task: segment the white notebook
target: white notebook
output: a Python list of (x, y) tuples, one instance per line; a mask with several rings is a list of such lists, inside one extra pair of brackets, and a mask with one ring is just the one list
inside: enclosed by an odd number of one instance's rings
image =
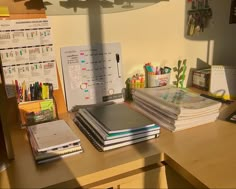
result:
[(64, 147), (71, 145), (73, 145), (80, 142), (80, 139), (74, 133), (64, 120), (55, 120), (57, 121), (53, 121), (45, 123), (35, 125), (27, 127), (28, 130), (30, 135), (32, 135), (36, 143), (38, 148), (37, 151), (39, 152), (46, 151), (57, 148)]
[(224, 98), (225, 99), (235, 99), (236, 97), (236, 83), (235, 85), (236, 77), (236, 67), (234, 66), (213, 65), (212, 65), (211, 68), (210, 90), (210, 93), (215, 96)]

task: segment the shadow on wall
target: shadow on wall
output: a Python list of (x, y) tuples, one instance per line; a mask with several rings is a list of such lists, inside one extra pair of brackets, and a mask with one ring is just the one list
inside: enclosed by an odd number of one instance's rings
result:
[[(108, 0), (98, 0), (94, 1), (88, 0), (63, 0), (59, 1), (49, 0), (43, 0), (46, 9), (48, 14), (51, 15), (55, 14), (59, 15), (76, 14), (88, 14), (87, 10), (92, 6), (94, 5), (94, 3), (98, 4), (100, 9), (101, 13), (110, 13), (119, 12), (137, 9), (152, 5), (161, 1), (169, 1), (167, 0), (112, 0), (114, 1)], [(49, 5), (51, 6), (46, 6)]]
[[(231, 0), (208, 0), (209, 7), (212, 11), (212, 15), (209, 19), (201, 18), (199, 14), (199, 20), (196, 18), (194, 21), (195, 27), (195, 31), (198, 31), (198, 27), (203, 21), (203, 31), (196, 32), (192, 35), (188, 35), (189, 15), (188, 11), (192, 11), (192, 2), (186, 2), (185, 11), (186, 9), (185, 18), (185, 32), (184, 36), (188, 39), (194, 41), (208, 41), (208, 46), (207, 59), (206, 63), (212, 65), (218, 65), (222, 64), (227, 65), (233, 65), (236, 61), (235, 46), (236, 48), (236, 39), (235, 35), (236, 31), (236, 24), (229, 24), (230, 20)], [(191, 0), (194, 2), (201, 1), (203, 0)]]
[[(236, 61), (236, 56), (235, 52), (236, 46), (236, 36), (235, 38), (236, 30), (236, 24), (230, 24), (230, 20), (231, 0), (204, 0), (193, 0), (189, 1), (186, 1), (185, 12), (185, 30), (184, 37), (189, 40), (194, 41), (207, 41), (207, 51), (206, 62), (198, 58), (196, 61), (196, 69), (201, 69), (206, 68), (211, 65), (234, 65)], [(189, 74), (189, 78), (187, 82), (187, 86), (191, 86), (192, 81), (192, 71), (195, 69), (191, 68)], [(206, 9), (211, 9), (212, 16), (209, 16), (207, 20), (205, 16)], [(201, 2), (207, 2), (206, 8), (204, 4), (201, 6)], [(190, 25), (194, 26), (190, 32)], [(200, 10), (195, 12), (191, 10)], [(200, 2), (200, 7), (199, 8), (198, 2)], [(190, 16), (194, 15), (194, 19)]]

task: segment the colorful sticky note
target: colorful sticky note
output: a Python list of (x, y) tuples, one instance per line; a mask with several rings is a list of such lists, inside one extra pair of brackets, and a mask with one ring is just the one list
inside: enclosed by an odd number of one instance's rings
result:
[(53, 110), (53, 100), (51, 99), (47, 100), (45, 100), (41, 102), (40, 103), (41, 110)]
[(3, 17), (10, 16), (8, 7), (6, 6), (0, 6), (0, 16)]

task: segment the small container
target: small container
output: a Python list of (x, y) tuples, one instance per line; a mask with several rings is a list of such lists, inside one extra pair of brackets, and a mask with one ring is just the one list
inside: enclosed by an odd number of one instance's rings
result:
[(23, 127), (32, 125), (36, 124), (50, 121), (58, 119), (57, 118), (56, 108), (53, 99), (47, 99), (45, 100), (40, 100), (24, 102), (19, 104), (18, 105), (19, 112), (20, 116), (21, 126), (23, 129)]
[(192, 86), (200, 89), (208, 91), (209, 89), (210, 81), (210, 77), (211, 69), (204, 69), (200, 70), (197, 70), (193, 71)]
[(148, 81), (147, 82), (147, 86), (148, 88), (155, 87), (165, 86), (165, 85), (169, 84), (170, 77), (170, 73), (166, 74), (164, 74), (156, 75), (148, 74), (147, 77)]

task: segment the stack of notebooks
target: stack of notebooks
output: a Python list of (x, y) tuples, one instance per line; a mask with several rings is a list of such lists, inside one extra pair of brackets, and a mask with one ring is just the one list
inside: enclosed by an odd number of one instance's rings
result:
[(35, 160), (38, 164), (58, 159), (75, 154), (81, 153), (83, 151), (80, 143), (80, 139), (75, 135), (71, 129), (64, 120), (55, 120), (57, 121), (53, 121), (45, 123), (29, 126), (27, 128), (28, 137), (30, 142), (33, 155)]
[(138, 110), (151, 119), (156, 123), (161, 126), (166, 128), (172, 131), (176, 131), (185, 129), (193, 127), (215, 121), (219, 115), (219, 110), (221, 106), (221, 103), (199, 95), (200, 94), (189, 92), (188, 90), (184, 89), (177, 88), (173, 86), (163, 86), (165, 87), (152, 88), (136, 89), (133, 94), (134, 103), (137, 110)]
[(152, 122), (150, 119), (138, 112), (132, 109), (122, 102), (121, 104), (115, 104), (100, 106), (96, 106), (84, 108), (79, 109), (75, 117), (74, 121), (80, 129), (87, 137), (96, 148), (100, 151), (105, 151), (136, 143), (143, 141), (149, 140), (159, 136), (160, 131), (160, 127)]

